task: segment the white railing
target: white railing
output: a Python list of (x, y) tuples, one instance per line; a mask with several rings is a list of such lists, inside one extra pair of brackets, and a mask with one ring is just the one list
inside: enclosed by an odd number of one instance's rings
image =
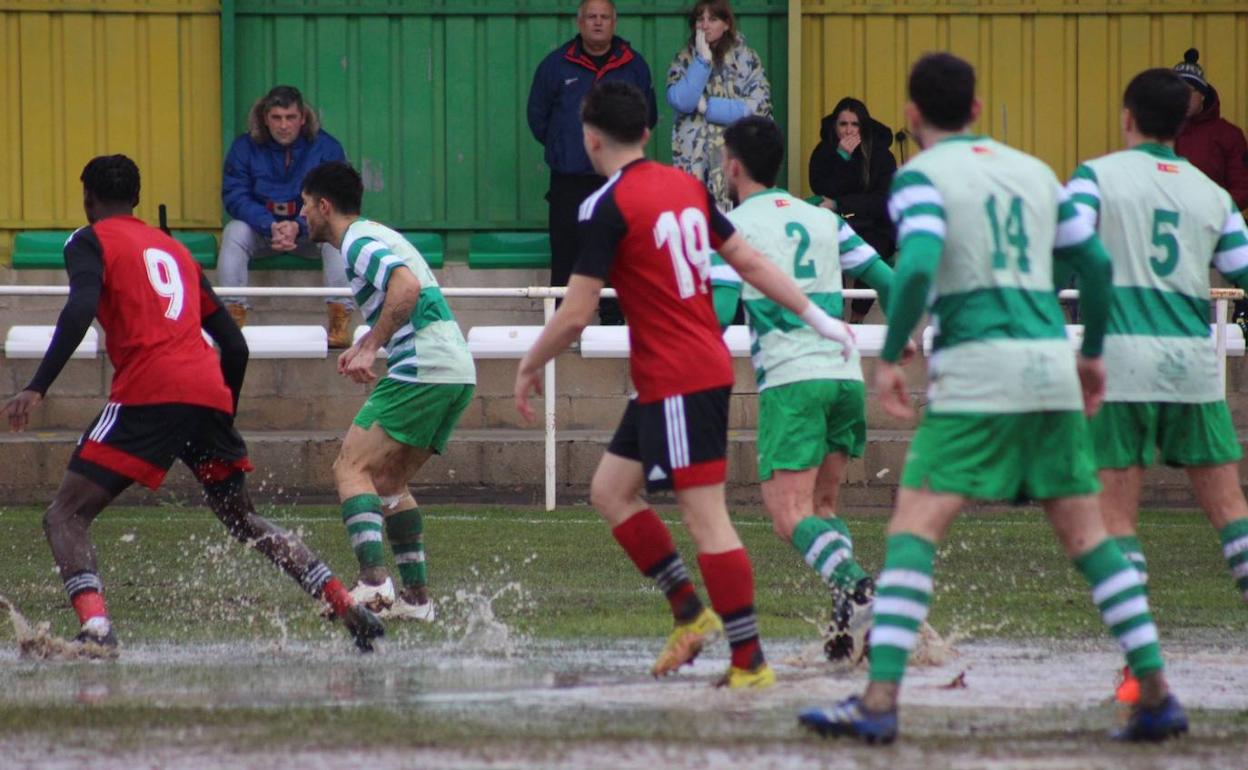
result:
[[(545, 463), (544, 486), (546, 511), (556, 507), (556, 463), (555, 362), (553, 358), (544, 368), (544, 435)], [(480, 299), (542, 299), (545, 322), (549, 322), (555, 311), (556, 300), (566, 293), (565, 287), (492, 288), (465, 288), (445, 287), (440, 290), (447, 298)], [(220, 296), (311, 298), (336, 297), (351, 297), (350, 289), (343, 288), (306, 287), (215, 287)], [(1226, 388), (1227, 326), (1230, 301), (1244, 298), (1244, 292), (1237, 289), (1213, 289), (1210, 296), (1214, 301), (1215, 340), (1220, 379), (1224, 394)], [(68, 286), (9, 285), (0, 287), (0, 296), (68, 296)], [(844, 289), (844, 299), (876, 298), (876, 291), (867, 289)], [(1076, 290), (1062, 290), (1058, 296), (1063, 300), (1073, 300), (1079, 298)], [(603, 297), (615, 297), (615, 290), (603, 289)]]

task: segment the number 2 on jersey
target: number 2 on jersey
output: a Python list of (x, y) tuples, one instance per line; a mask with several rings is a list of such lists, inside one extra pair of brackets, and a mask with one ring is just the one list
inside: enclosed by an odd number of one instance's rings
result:
[(161, 249), (147, 248), (143, 254), (149, 281), (158, 296), (169, 300), (164, 313), (165, 318), (177, 320), (182, 313), (185, 295), (183, 284), (177, 263), (173, 256)]
[(816, 278), (816, 271), (813, 259), (805, 259), (811, 241), (809, 233), (804, 226), (796, 222), (789, 222), (785, 228), (786, 236), (797, 239), (797, 245), (794, 262), (794, 277), (799, 279)]
[[(691, 207), (681, 212), (678, 220), (674, 212), (666, 211), (659, 216), (654, 229), (656, 247), (661, 248), (666, 245), (671, 256), (676, 276), (679, 294), (682, 299), (687, 299), (699, 291), (706, 293), (706, 283), (709, 276), (711, 247), (707, 222), (702, 210)], [(694, 274), (695, 268), (697, 272), (696, 280)]]

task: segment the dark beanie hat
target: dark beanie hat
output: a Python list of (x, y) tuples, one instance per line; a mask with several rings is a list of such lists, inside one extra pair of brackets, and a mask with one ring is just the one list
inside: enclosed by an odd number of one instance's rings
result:
[(1191, 85), (1207, 95), (1211, 87), (1205, 78), (1203, 68), (1198, 64), (1199, 52), (1196, 48), (1189, 48), (1184, 55), (1184, 60), (1174, 67), (1175, 72)]

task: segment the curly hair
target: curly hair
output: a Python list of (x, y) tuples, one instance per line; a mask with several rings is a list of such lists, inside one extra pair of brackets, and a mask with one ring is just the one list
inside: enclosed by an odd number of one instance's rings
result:
[(138, 204), (140, 189), (140, 172), (134, 161), (124, 155), (98, 156), (89, 161), (84, 168), (80, 178), (85, 190), (91, 193), (98, 201), (112, 203)]

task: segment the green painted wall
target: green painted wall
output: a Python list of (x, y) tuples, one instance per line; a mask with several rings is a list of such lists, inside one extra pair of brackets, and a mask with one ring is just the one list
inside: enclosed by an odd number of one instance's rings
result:
[[(527, 129), (525, 108), (533, 71), (544, 56), (574, 35), (576, 0), (464, 2), (457, 0), (310, 2), (306, 0), (228, 0), (223, 5), (223, 39), (233, 30), (233, 46), (223, 46), (225, 134), (241, 133), (250, 104), (276, 82), (297, 85), (320, 113), (326, 129), (341, 141), (366, 180), (365, 210), (373, 217), (402, 228), (433, 230), (545, 228), (547, 172), (540, 146)], [(687, 37), (686, 2), (620, 2), (618, 31), (650, 64), (658, 95), (660, 119), (650, 150), (660, 160), (670, 160), (671, 110), (662, 97), (667, 67)], [(783, 124), (787, 113), (786, 1), (750, 0), (733, 4), (744, 36), (762, 58), (772, 86), (776, 117)]]

